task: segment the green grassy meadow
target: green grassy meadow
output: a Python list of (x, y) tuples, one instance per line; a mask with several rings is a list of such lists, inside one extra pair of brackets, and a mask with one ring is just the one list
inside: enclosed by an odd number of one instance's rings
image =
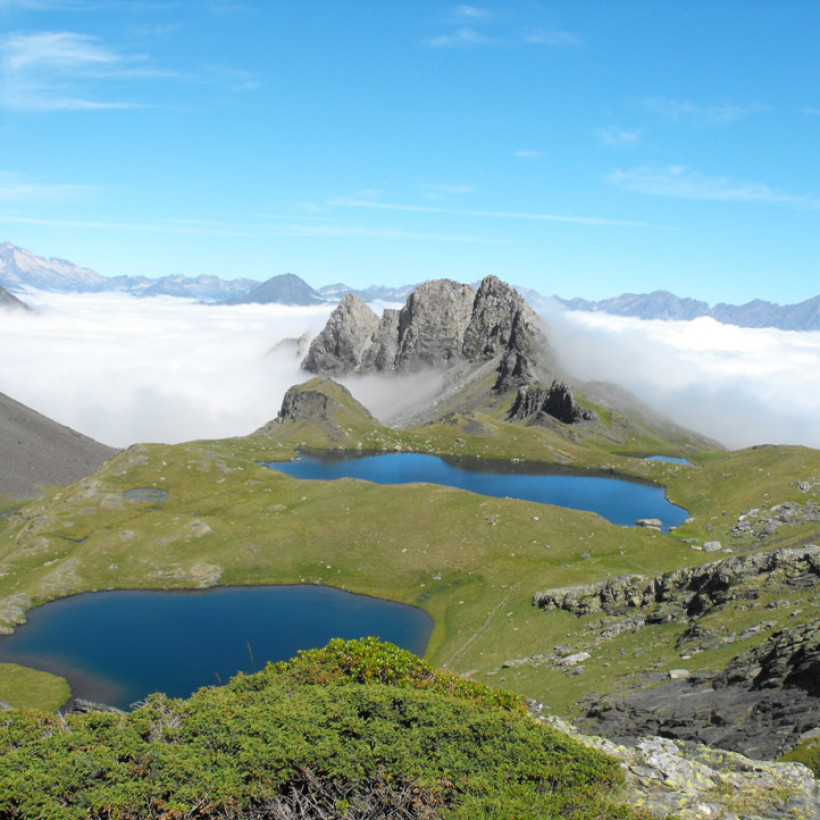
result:
[[(595, 430), (586, 437), (573, 431), (505, 423), (501, 407), (451, 416), (435, 424), (403, 431), (381, 427), (337, 395), (338, 410), (328, 419), (270, 426), (266, 434), (230, 440), (168, 445), (137, 445), (115, 456), (97, 473), (76, 485), (50, 490), (4, 520), (0, 540), (0, 627), (13, 628), (30, 607), (84, 590), (178, 588), (250, 584), (323, 584), (423, 607), (436, 621), (426, 656), (431, 663), (544, 701), (559, 714), (572, 715), (578, 699), (586, 694), (626, 690), (683, 663), (674, 647), (676, 625), (656, 627), (594, 644), (594, 628), (601, 617), (578, 618), (563, 612), (545, 613), (530, 604), (535, 591), (596, 581), (624, 574), (654, 574), (726, 556), (694, 550), (684, 539), (717, 540), (737, 553), (820, 540), (817, 524), (783, 525), (772, 538), (733, 537), (730, 531), (744, 511), (788, 500), (803, 503), (820, 498), (820, 452), (804, 448), (771, 446), (734, 452), (695, 449), (693, 442), (665, 440), (623, 428), (617, 442)], [(694, 519), (669, 535), (650, 529), (615, 526), (594, 514), (427, 485), (381, 486), (351, 479), (327, 482), (292, 479), (257, 463), (292, 457), (298, 447), (326, 450), (409, 450), (497, 459), (516, 459), (604, 471), (653, 481), (666, 487), (669, 499), (689, 509)], [(592, 652), (582, 671), (564, 670), (535, 658), (559, 645)], [(627, 455), (635, 452), (685, 454), (695, 466), (649, 461)], [(169, 494), (162, 503), (126, 498), (125, 491), (136, 488), (162, 489)], [(699, 654), (689, 665), (703, 669), (721, 661), (725, 648)], [(15, 702), (0, 666), (0, 699)], [(806, 617), (818, 611), (809, 595), (800, 604)], [(739, 625), (755, 615), (739, 611), (731, 616)], [(776, 610), (766, 618), (788, 620), (789, 612)], [(798, 481), (818, 485), (800, 493)]]

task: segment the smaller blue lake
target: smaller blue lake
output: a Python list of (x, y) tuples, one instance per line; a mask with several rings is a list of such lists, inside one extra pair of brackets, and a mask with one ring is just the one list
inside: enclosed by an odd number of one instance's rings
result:
[(684, 458), (661, 455), (653, 455), (651, 456), (647, 456), (645, 460), (664, 462), (694, 466), (694, 463)]
[(7, 637), (0, 637), (0, 660), (52, 672), (67, 678), (74, 696), (126, 708), (156, 691), (183, 698), (202, 686), (225, 683), (239, 671), (252, 672), (264, 668), (267, 662), (291, 659), (301, 649), (324, 646), (332, 637), (351, 639), (374, 635), (423, 656), (434, 623), (422, 609), (326, 587), (302, 585), (294, 586), (232, 587), (190, 592), (126, 591), (86, 593), (47, 604), (27, 612), (27, 623)]
[(602, 475), (563, 471), (538, 465), (478, 459), (446, 459), (426, 454), (402, 453), (364, 456), (318, 458), (302, 455), (299, 459), (287, 462), (269, 462), (269, 467), (299, 479), (332, 480), (343, 478), (356, 478), (380, 484), (430, 483), (462, 489), (486, 496), (524, 500), (595, 512), (616, 525), (633, 525), (637, 519), (660, 519), (664, 531), (683, 523), (689, 514), (686, 510), (668, 502), (663, 487)]

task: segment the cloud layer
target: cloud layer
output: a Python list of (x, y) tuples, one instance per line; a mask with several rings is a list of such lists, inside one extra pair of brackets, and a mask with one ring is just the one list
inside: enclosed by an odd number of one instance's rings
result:
[(137, 441), (172, 442), (248, 434), (276, 416), (286, 388), (307, 378), (300, 370), (295, 344), (275, 344), (306, 333), (314, 334), (322, 328), (333, 305), (301, 308), (271, 305), (205, 306), (167, 296), (141, 300), (119, 294), (33, 294), (23, 297), (38, 313), (8, 312), (0, 325), (0, 352), (3, 362), (0, 391), (65, 425), (113, 446), (126, 446)]
[[(271, 305), (207, 306), (168, 297), (140, 300), (120, 294), (30, 294), (25, 297), (38, 313), (4, 313), (0, 325), (0, 391), (56, 420), (108, 444), (121, 447), (140, 441), (174, 442), (248, 434), (277, 415), (285, 389), (310, 377), (299, 368), (296, 344), (284, 341), (321, 330), (333, 305), (302, 308)], [(703, 318), (690, 322), (647, 321), (606, 315), (563, 312), (557, 308), (544, 315), (550, 340), (567, 370), (578, 379), (614, 381), (672, 419), (734, 448), (763, 443), (795, 443), (820, 448), (820, 334), (737, 328)], [(395, 399), (419, 391), (403, 383), (366, 380), (349, 383), (355, 394), (380, 418), (400, 418), (403, 409)]]
[(597, 313), (566, 313), (557, 309), (544, 315), (551, 341), (568, 371), (578, 378), (613, 382), (625, 387), (646, 403), (677, 422), (733, 448), (766, 443), (820, 445), (820, 332), (796, 332), (773, 329), (750, 329), (721, 324), (706, 316), (692, 321), (646, 321)]

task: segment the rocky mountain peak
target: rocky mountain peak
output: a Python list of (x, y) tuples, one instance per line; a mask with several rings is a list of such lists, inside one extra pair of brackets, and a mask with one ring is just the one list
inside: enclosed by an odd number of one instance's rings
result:
[(464, 362), (475, 363), (498, 359), (499, 375), (494, 388), (499, 392), (532, 382), (537, 349), (544, 345), (537, 317), (515, 290), (495, 276), (483, 280), (477, 292), (470, 286), (445, 279), (429, 281), (413, 290), (401, 310), (386, 310), (380, 320), (359, 298), (346, 295), (331, 316), (326, 327), (313, 343), (302, 366), (309, 371), (318, 374), (339, 375), (356, 372), (417, 372), (426, 368), (447, 369)]
[(371, 344), (373, 336), (379, 326), (379, 318), (362, 299), (353, 294), (346, 294), (331, 314), (325, 327), (312, 343), (307, 356), (301, 366), (312, 373), (327, 375), (337, 375), (349, 373), (360, 369), (363, 355)]

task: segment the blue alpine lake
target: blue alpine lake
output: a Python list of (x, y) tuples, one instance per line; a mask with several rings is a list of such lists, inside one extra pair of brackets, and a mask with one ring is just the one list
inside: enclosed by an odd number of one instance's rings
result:
[(380, 484), (428, 483), (449, 486), (488, 496), (530, 501), (595, 512), (616, 525), (633, 525), (637, 519), (659, 519), (665, 531), (684, 522), (688, 516), (688, 511), (669, 502), (662, 487), (638, 481), (540, 466), (532, 463), (519, 463), (480, 459), (447, 459), (426, 454), (402, 453), (396, 454), (318, 458), (302, 454), (298, 459), (286, 462), (269, 462), (269, 467), (300, 479), (334, 480), (345, 477), (361, 479)]
[(320, 586), (299, 585), (295, 586), (231, 587), (189, 592), (121, 591), (86, 593), (47, 604), (27, 612), (27, 622), (12, 635), (0, 638), (0, 661), (24, 665), (61, 675), (68, 680), (74, 696), (126, 708), (157, 690), (174, 697), (185, 697), (201, 686), (225, 683), (238, 672), (259, 671), (270, 661), (288, 660), (301, 649), (323, 646), (334, 636), (349, 639), (375, 635), (422, 656), (434, 623), (422, 609)]

